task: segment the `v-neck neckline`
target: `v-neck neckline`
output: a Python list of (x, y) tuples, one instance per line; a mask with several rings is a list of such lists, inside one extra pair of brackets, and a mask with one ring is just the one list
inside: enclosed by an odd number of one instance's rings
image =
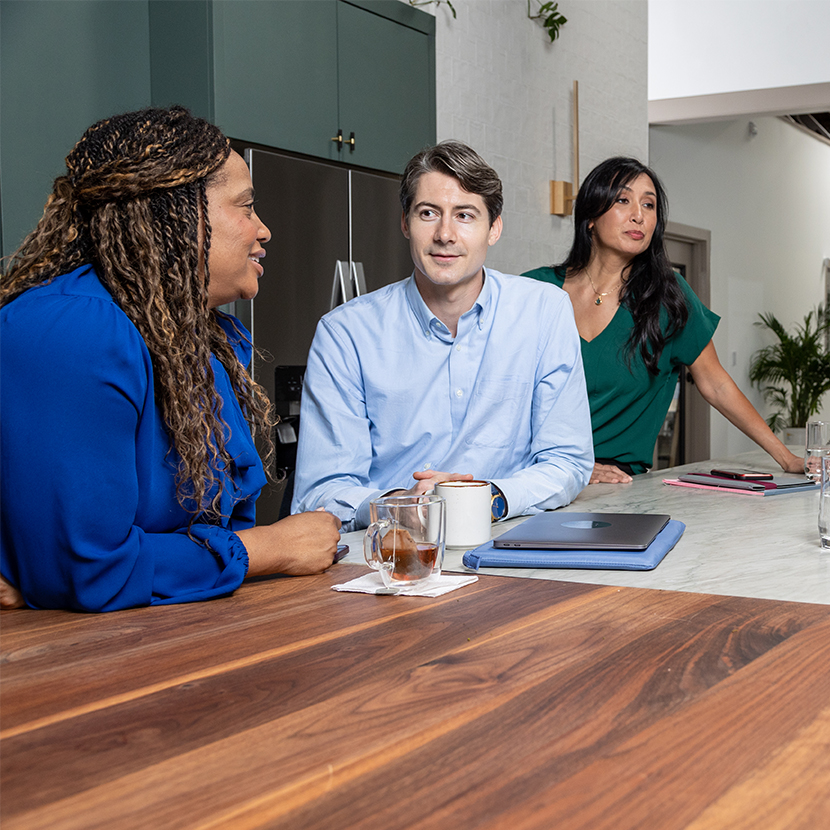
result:
[(614, 323), (622, 307), (622, 304), (618, 304), (617, 308), (605, 327), (589, 340), (585, 338), (580, 334), (580, 340), (586, 344), (591, 344), (597, 341)]

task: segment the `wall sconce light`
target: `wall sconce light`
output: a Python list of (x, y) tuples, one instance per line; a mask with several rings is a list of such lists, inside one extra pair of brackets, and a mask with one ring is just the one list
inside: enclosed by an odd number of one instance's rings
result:
[(566, 216), (572, 214), (573, 206), (579, 187), (579, 141), (578, 118), (578, 81), (574, 80), (573, 86), (573, 183), (564, 181), (550, 181), (550, 215)]

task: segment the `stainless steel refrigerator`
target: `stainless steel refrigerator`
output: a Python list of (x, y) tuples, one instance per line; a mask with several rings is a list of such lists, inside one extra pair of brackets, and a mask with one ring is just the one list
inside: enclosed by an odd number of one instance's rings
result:
[[(318, 320), (335, 304), (357, 292), (370, 291), (408, 276), (413, 271), (408, 244), (400, 229), (399, 176), (332, 163), (235, 141), (234, 148), (248, 160), (256, 193), (256, 211), (271, 231), (258, 295), (252, 303), (236, 303), (235, 313), (252, 329), (255, 346), (266, 355), (266, 359), (255, 359), (254, 376), (277, 404), (284, 423), (277, 430), (278, 462), (288, 476), (292, 468), (298, 428), (296, 393)], [(262, 523), (278, 520), (284, 486), (266, 488), (257, 505), (257, 520)]]

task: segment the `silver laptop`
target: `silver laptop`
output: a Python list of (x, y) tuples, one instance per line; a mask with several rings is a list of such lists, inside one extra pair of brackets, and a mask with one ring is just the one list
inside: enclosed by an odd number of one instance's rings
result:
[(507, 531), (493, 541), (494, 548), (511, 549), (563, 549), (626, 550), (637, 551), (646, 549), (671, 518), (666, 514), (578, 513), (573, 512), (548, 511), (536, 514), (518, 526)]

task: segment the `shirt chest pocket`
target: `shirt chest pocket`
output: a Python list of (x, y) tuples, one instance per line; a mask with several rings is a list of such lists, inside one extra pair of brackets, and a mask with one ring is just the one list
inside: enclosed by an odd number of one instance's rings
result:
[(466, 444), (471, 447), (493, 448), (500, 449), (526, 442), (529, 437), (531, 418), (531, 399), (532, 387), (530, 383), (516, 378), (507, 377), (496, 379), (486, 379), (478, 381), (474, 388), (464, 430)]

